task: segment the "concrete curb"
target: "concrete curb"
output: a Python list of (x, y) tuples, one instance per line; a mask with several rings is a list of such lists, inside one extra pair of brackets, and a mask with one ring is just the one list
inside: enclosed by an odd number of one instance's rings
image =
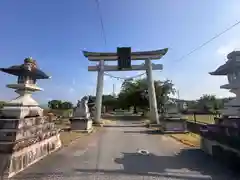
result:
[(170, 137), (178, 141), (179, 142), (180, 142), (185, 145), (192, 147), (197, 147), (197, 146), (188, 141), (184, 140), (183, 140), (172, 135), (169, 135)]

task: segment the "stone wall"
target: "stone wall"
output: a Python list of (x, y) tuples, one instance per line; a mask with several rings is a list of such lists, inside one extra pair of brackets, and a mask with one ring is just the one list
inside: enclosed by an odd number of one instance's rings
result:
[(205, 128), (206, 124), (192, 122), (190, 121), (186, 121), (188, 131), (199, 135), (201, 134), (201, 131), (200, 130)]
[[(56, 135), (51, 137), (40, 142), (39, 142), (15, 152), (11, 155), (4, 154), (0, 155), (0, 157), (8, 157), (9, 164), (7, 170), (5, 170), (5, 176), (11, 177), (23, 170), (34, 163), (38, 161), (49, 154), (55, 151), (59, 148), (61, 147), (61, 142), (59, 134)], [(5, 163), (6, 166), (6, 161), (2, 166), (3, 168)]]
[(46, 116), (47, 117), (34, 117), (22, 119), (0, 119), (0, 152), (5, 152), (10, 148), (8, 148), (12, 142), (13, 151), (18, 150), (25, 147), (41, 141), (57, 134), (58, 130), (53, 122), (51, 122), (50, 118)]
[(59, 130), (55, 126), (51, 119), (47, 116), (40, 117), (30, 117), (21, 119), (10, 119), (4, 118), (0, 119), (0, 174), (4, 172), (4, 176), (12, 176), (28, 167), (30, 165), (36, 162), (45, 156), (52, 152), (61, 147), (61, 141), (59, 135)]
[(164, 131), (168, 131), (179, 132), (185, 132), (187, 131), (186, 122), (183, 120), (175, 120), (177, 121), (171, 120), (167, 120), (163, 121), (163, 123)]
[(237, 172), (239, 172), (240, 168), (240, 151), (237, 150), (228, 146), (219, 143), (219, 142), (207, 139), (203, 137), (201, 137), (201, 144), (200, 142), (201, 150), (213, 157), (216, 160), (222, 163), (226, 166), (227, 166), (231, 169)]

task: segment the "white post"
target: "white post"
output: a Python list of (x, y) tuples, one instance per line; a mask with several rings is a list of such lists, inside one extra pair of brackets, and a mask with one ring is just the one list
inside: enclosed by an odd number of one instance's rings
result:
[(146, 73), (147, 74), (148, 88), (149, 103), (150, 109), (150, 118), (152, 122), (157, 122), (157, 124), (160, 124), (159, 119), (157, 105), (155, 89), (154, 85), (154, 81), (152, 75), (152, 64), (150, 59), (146, 59), (148, 60), (145, 60)]
[(102, 102), (103, 89), (104, 73), (104, 60), (100, 60), (99, 63), (99, 67), (97, 79), (96, 97), (96, 110), (95, 117), (94, 121), (97, 123), (101, 123), (101, 118)]

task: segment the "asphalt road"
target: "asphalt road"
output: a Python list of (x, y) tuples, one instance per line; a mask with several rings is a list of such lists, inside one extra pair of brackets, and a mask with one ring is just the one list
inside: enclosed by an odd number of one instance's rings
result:
[[(104, 131), (89, 136), (87, 141), (81, 140), (52, 154), (48, 157), (33, 165), (26, 170), (20, 173), (12, 179), (25, 180), (93, 180), (108, 180), (112, 179), (117, 180), (146, 180), (150, 179), (169, 180), (181, 179), (192, 180), (203, 180), (207, 179), (220, 180), (225, 180), (240, 179), (240, 178), (233, 178), (230, 172), (200, 151), (196, 149), (191, 149), (186, 147), (167, 136), (146, 133), (144, 127), (126, 127), (129, 125), (137, 125), (133, 122), (126, 122), (124, 126), (116, 127), (106, 127)], [(139, 150), (147, 150), (150, 154), (140, 154)]]

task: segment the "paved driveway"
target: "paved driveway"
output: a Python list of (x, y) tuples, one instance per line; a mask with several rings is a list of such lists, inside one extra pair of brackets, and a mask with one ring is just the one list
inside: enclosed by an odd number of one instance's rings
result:
[[(197, 149), (189, 149), (167, 136), (150, 134), (146, 132), (144, 127), (128, 127), (128, 125), (137, 125), (132, 122), (128, 122), (119, 127), (105, 127), (105, 131), (94, 135), (90, 136), (87, 142), (79, 141), (66, 148), (62, 149), (37, 163), (13, 178), (13, 179), (24, 180), (92, 180), (96, 179), (101, 180), (137, 180), (146, 179), (173, 180), (177, 179), (196, 180), (210, 179), (219, 180), (225, 180), (240, 179), (240, 178), (233, 178), (230, 173), (226, 169), (215, 162), (210, 158)], [(141, 150), (147, 150), (149, 154), (143, 154), (137, 153)]]

